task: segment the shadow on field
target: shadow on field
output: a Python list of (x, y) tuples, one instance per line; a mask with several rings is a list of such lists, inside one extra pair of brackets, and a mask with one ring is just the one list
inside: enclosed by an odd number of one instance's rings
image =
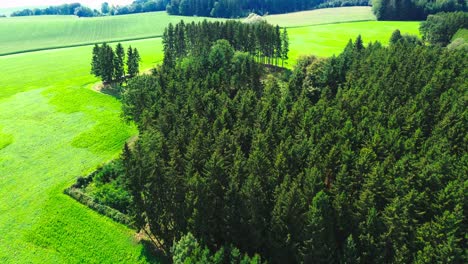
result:
[(150, 241), (142, 239), (140, 242), (143, 246), (141, 252), (140, 259), (147, 261), (149, 263), (156, 263), (167, 264), (171, 263), (170, 259), (166, 254), (165, 256), (164, 252), (154, 246)]

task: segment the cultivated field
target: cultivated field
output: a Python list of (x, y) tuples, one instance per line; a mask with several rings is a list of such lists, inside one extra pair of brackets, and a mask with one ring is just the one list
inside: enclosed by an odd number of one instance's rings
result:
[(50, 16), (24, 17), (2, 18), (0, 25), (0, 55), (36, 50), (98, 43), (99, 42), (108, 42), (159, 37), (163, 34), (165, 27), (170, 23), (176, 23), (183, 19), (186, 21), (203, 21), (205, 18), (170, 16), (165, 12), (155, 12), (132, 15), (127, 15), (106, 17), (84, 18), (80, 18), (73, 16)]
[(333, 8), (321, 9), (285, 14), (274, 15), (266, 16), (266, 20), (271, 24), (275, 25), (279, 25), (283, 27), (297, 27), (313, 25), (326, 24), (361, 21), (372, 21), (377, 19), (372, 12), (371, 7), (342, 7), (340, 8)]
[[(62, 193), (78, 176), (88, 173), (101, 164), (118, 155), (125, 140), (136, 133), (135, 128), (122, 122), (120, 118), (120, 103), (112, 97), (98, 93), (89, 88), (98, 80), (89, 75), (89, 55), (91, 47), (84, 47), (37, 52), (0, 57), (0, 66), (3, 70), (0, 80), (0, 233), (0, 263), (135, 263), (147, 261), (144, 249), (134, 241), (132, 231), (86, 208)], [(151, 67), (161, 59), (157, 51), (162, 48), (159, 40), (146, 40), (123, 44), (131, 44), (140, 50), (145, 68)]]
[[(53, 16), (2, 18), (0, 25), (0, 55), (53, 48), (92, 44), (99, 42), (110, 42), (159, 37), (163, 34), (165, 27), (170, 23), (176, 23), (183, 19), (187, 22), (194, 21), (201, 21), (207, 18), (169, 16), (166, 12), (156, 12), (133, 15), (128, 15), (108, 17), (86, 18), (79, 18), (72, 16)], [(355, 21), (363, 21), (376, 20), (372, 13), (370, 7), (349, 7), (345, 8), (323, 9), (280, 15), (273, 15), (265, 17), (270, 24), (277, 24), (283, 27), (296, 27), (323, 24), (330, 24)], [(216, 19), (208, 18), (210, 20)]]
[[(129, 263), (148, 262), (147, 255), (143, 247), (135, 241), (132, 231), (84, 207), (62, 193), (78, 176), (86, 174), (101, 164), (118, 155), (124, 142), (136, 133), (136, 129), (120, 120), (120, 103), (112, 97), (95, 92), (91, 88), (98, 80), (89, 74), (91, 45), (72, 48), (38, 51), (0, 57), (0, 148), (0, 263)], [(145, 38), (161, 35), (168, 22), (178, 22), (181, 17), (171, 17), (161, 12), (115, 17), (81, 19), (70, 17), (56, 17), (10, 18), (0, 20), (0, 54), (115, 40)], [(291, 50), (289, 66), (293, 66), (296, 56), (308, 53), (326, 57), (341, 51), (349, 39), (361, 34), (365, 42), (378, 40), (386, 42), (392, 31), (398, 28), (405, 33), (417, 33), (418, 22), (374, 22), (336, 23), (346, 21), (373, 20), (368, 8), (339, 8), (335, 16), (323, 14), (334, 10), (322, 10), (267, 17), (269, 20), (289, 27)], [(162, 46), (159, 38), (122, 43), (126, 47), (130, 45), (138, 48), (142, 56), (142, 69), (150, 68), (162, 61)], [(355, 20), (343, 20), (347, 14)], [(323, 15), (318, 18), (314, 14)], [(188, 18), (198, 20), (203, 18)]]

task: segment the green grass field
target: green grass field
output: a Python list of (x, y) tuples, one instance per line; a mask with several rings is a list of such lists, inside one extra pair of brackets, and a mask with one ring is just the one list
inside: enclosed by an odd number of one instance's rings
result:
[[(91, 47), (82, 47), (29, 53), (0, 57), (0, 67), (5, 71), (0, 80), (0, 263), (136, 263), (148, 261), (144, 248), (134, 240), (132, 231), (88, 209), (62, 193), (63, 189), (75, 181), (77, 176), (86, 174), (101, 164), (118, 155), (125, 140), (136, 133), (135, 128), (122, 122), (120, 118), (120, 103), (112, 97), (98, 93), (89, 88), (98, 80), (89, 74), (89, 54)], [(158, 39), (124, 43), (124, 47), (131, 44), (139, 49), (143, 58), (142, 67), (147, 68), (158, 63), (161, 59), (160, 55), (161, 43)]]
[(384, 44), (388, 44), (391, 35), (394, 30), (399, 29), (404, 34), (408, 34), (419, 35), (419, 22), (399, 22), (377, 21), (370, 21), (368, 22), (360, 22), (333, 24), (292, 28), (289, 29), (290, 43), (289, 65), (294, 65), (296, 59), (300, 56), (311, 54), (321, 57), (326, 57), (339, 54), (347, 44), (350, 39), (355, 39), (360, 33), (365, 43), (379, 41)]
[[(24, 53), (0, 57), (0, 141), (0, 263), (143, 263), (151, 261), (142, 246), (136, 242), (132, 231), (86, 208), (61, 192), (79, 177), (118, 155), (124, 142), (137, 132), (135, 128), (122, 122), (120, 115), (120, 103), (112, 97), (95, 92), (91, 88), (98, 80), (89, 74), (91, 46), (76, 47)], [(153, 13), (128, 16), (86, 19), (81, 20), (69, 17), (8, 18), (5, 26), (0, 20), (0, 53), (47, 47), (66, 46), (98, 41), (141, 37), (161, 34), (168, 21), (177, 22), (181, 17), (170, 17), (162, 13)], [(385, 43), (394, 29), (398, 28), (405, 33), (417, 33), (418, 22), (377, 22), (335, 23), (342, 21), (343, 16), (324, 16), (324, 11), (318, 10), (287, 15), (271, 16), (267, 19), (277, 19), (290, 26), (291, 58), (289, 66), (294, 64), (296, 56), (309, 53), (321, 56), (329, 56), (341, 51), (349, 39), (361, 34), (366, 42), (379, 40)], [(155, 38), (123, 43), (125, 47), (131, 45), (138, 48), (143, 58), (141, 69), (147, 69), (162, 61), (162, 48), (161, 39)], [(337, 14), (348, 14), (362, 20), (355, 9), (336, 9)], [(121, 20), (144, 21), (127, 28)], [(316, 14), (323, 14), (324, 25), (317, 19)]]
[(330, 8), (284, 14), (266, 16), (266, 20), (271, 24), (275, 25), (279, 25), (283, 27), (297, 27), (314, 25), (327, 24), (362, 21), (372, 21), (377, 19), (372, 12), (371, 7), (341, 7), (339, 8)]

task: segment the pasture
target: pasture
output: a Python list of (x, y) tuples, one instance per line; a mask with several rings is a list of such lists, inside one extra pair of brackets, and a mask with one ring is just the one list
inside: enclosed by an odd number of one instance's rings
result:
[[(101, 164), (119, 155), (124, 142), (137, 132), (132, 125), (123, 123), (120, 117), (120, 103), (112, 97), (95, 92), (91, 88), (98, 80), (90, 75), (91, 46), (55, 49), (54, 48), (126, 39), (152, 38), (122, 43), (126, 49), (129, 44), (139, 49), (142, 59), (141, 70), (151, 68), (162, 60), (162, 39), (152, 37), (161, 35), (166, 24), (179, 22), (181, 17), (169, 16), (162, 12), (126, 16), (80, 19), (72, 17), (41, 17), (7, 18), (0, 20), (0, 54), (13, 53), (38, 49), (50, 49), (0, 57), (0, 67), (2, 71), (0, 78), (0, 235), (0, 263), (88, 263), (135, 263), (151, 261), (146, 251), (135, 239), (132, 231), (86, 208), (62, 193), (64, 189), (74, 182), (77, 176), (87, 174)], [(369, 8), (338, 9), (334, 10), (320, 10), (267, 17), (270, 22), (290, 27), (289, 31), (291, 48), (289, 66), (293, 65), (297, 56), (307, 54), (326, 56), (339, 53), (350, 39), (361, 33), (365, 42), (379, 40), (386, 44), (393, 30), (398, 28), (404, 33), (416, 34), (419, 24), (415, 22), (368, 22), (338, 23), (346, 21), (374, 20)], [(198, 21), (205, 18), (185, 18)]]
[(419, 30), (419, 22), (411, 22), (373, 21), (359, 22), (319, 25), (313, 26), (292, 28), (288, 29), (290, 41), (289, 65), (294, 65), (297, 58), (300, 56), (311, 54), (321, 57), (328, 57), (341, 52), (351, 38), (355, 40), (358, 35), (361, 35), (365, 43), (378, 41), (387, 46), (391, 35), (394, 30), (399, 29), (404, 34), (420, 35)]
[[(88, 209), (62, 193), (63, 189), (75, 181), (77, 176), (87, 174), (99, 165), (118, 155), (124, 142), (137, 132), (133, 126), (123, 123), (120, 117), (120, 103), (112, 97), (98, 93), (89, 88), (98, 81), (89, 74), (89, 55), (91, 50), (90, 46), (29, 53), (0, 57), (0, 66), (4, 71), (0, 79), (0, 231), (0, 263), (23, 263), (27, 261), (36, 263), (136, 263), (148, 261), (144, 248), (134, 240), (132, 231)], [(130, 44), (139, 49), (143, 58), (142, 67), (147, 68), (158, 63), (161, 46), (159, 39), (124, 43), (125, 48)]]

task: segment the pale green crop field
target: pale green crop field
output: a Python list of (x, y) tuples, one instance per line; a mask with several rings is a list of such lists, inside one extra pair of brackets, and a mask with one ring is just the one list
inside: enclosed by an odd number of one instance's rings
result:
[(127, 15), (106, 17), (84, 18), (80, 18), (73, 16), (42, 16), (22, 17), (2, 18), (0, 21), (0, 55), (28, 51), (62, 47), (66, 47), (104, 42), (110, 42), (157, 37), (162, 36), (164, 30), (169, 23), (175, 24), (183, 20), (187, 22), (204, 20), (205, 18), (173, 16), (169, 16), (166, 12), (154, 12), (132, 15)]
[(296, 27), (313, 25), (328, 24), (361, 21), (372, 21), (377, 20), (370, 7), (340, 7), (338, 8), (332, 8), (320, 9), (284, 14), (266, 16), (267, 22), (274, 25), (279, 25), (283, 27)]
[[(99, 165), (119, 155), (124, 142), (137, 132), (134, 126), (123, 123), (120, 117), (121, 106), (118, 100), (89, 89), (98, 80), (89, 74), (89, 60), (92, 47), (82, 47), (20, 54), (0, 57), (0, 67), (3, 71), (0, 81), (0, 263), (144, 263), (150, 261), (142, 245), (134, 240), (134, 231), (88, 209), (62, 193), (64, 189), (73, 183), (78, 176), (87, 174)], [(123, 43), (126, 48), (130, 44), (139, 49), (143, 59), (142, 68), (152, 67), (162, 59), (160, 39)]]
[(301, 56), (312, 54), (321, 57), (328, 57), (334, 55), (338, 55), (344, 48), (350, 39), (355, 40), (358, 35), (361, 35), (365, 43), (378, 41), (387, 46), (391, 35), (394, 30), (399, 29), (404, 34), (420, 35), (419, 30), (420, 22), (382, 21), (370, 21), (368, 22), (358, 22), (348, 23), (330, 24), (314, 26), (292, 28), (288, 29), (290, 44), (289, 64), (294, 65), (297, 58)]

